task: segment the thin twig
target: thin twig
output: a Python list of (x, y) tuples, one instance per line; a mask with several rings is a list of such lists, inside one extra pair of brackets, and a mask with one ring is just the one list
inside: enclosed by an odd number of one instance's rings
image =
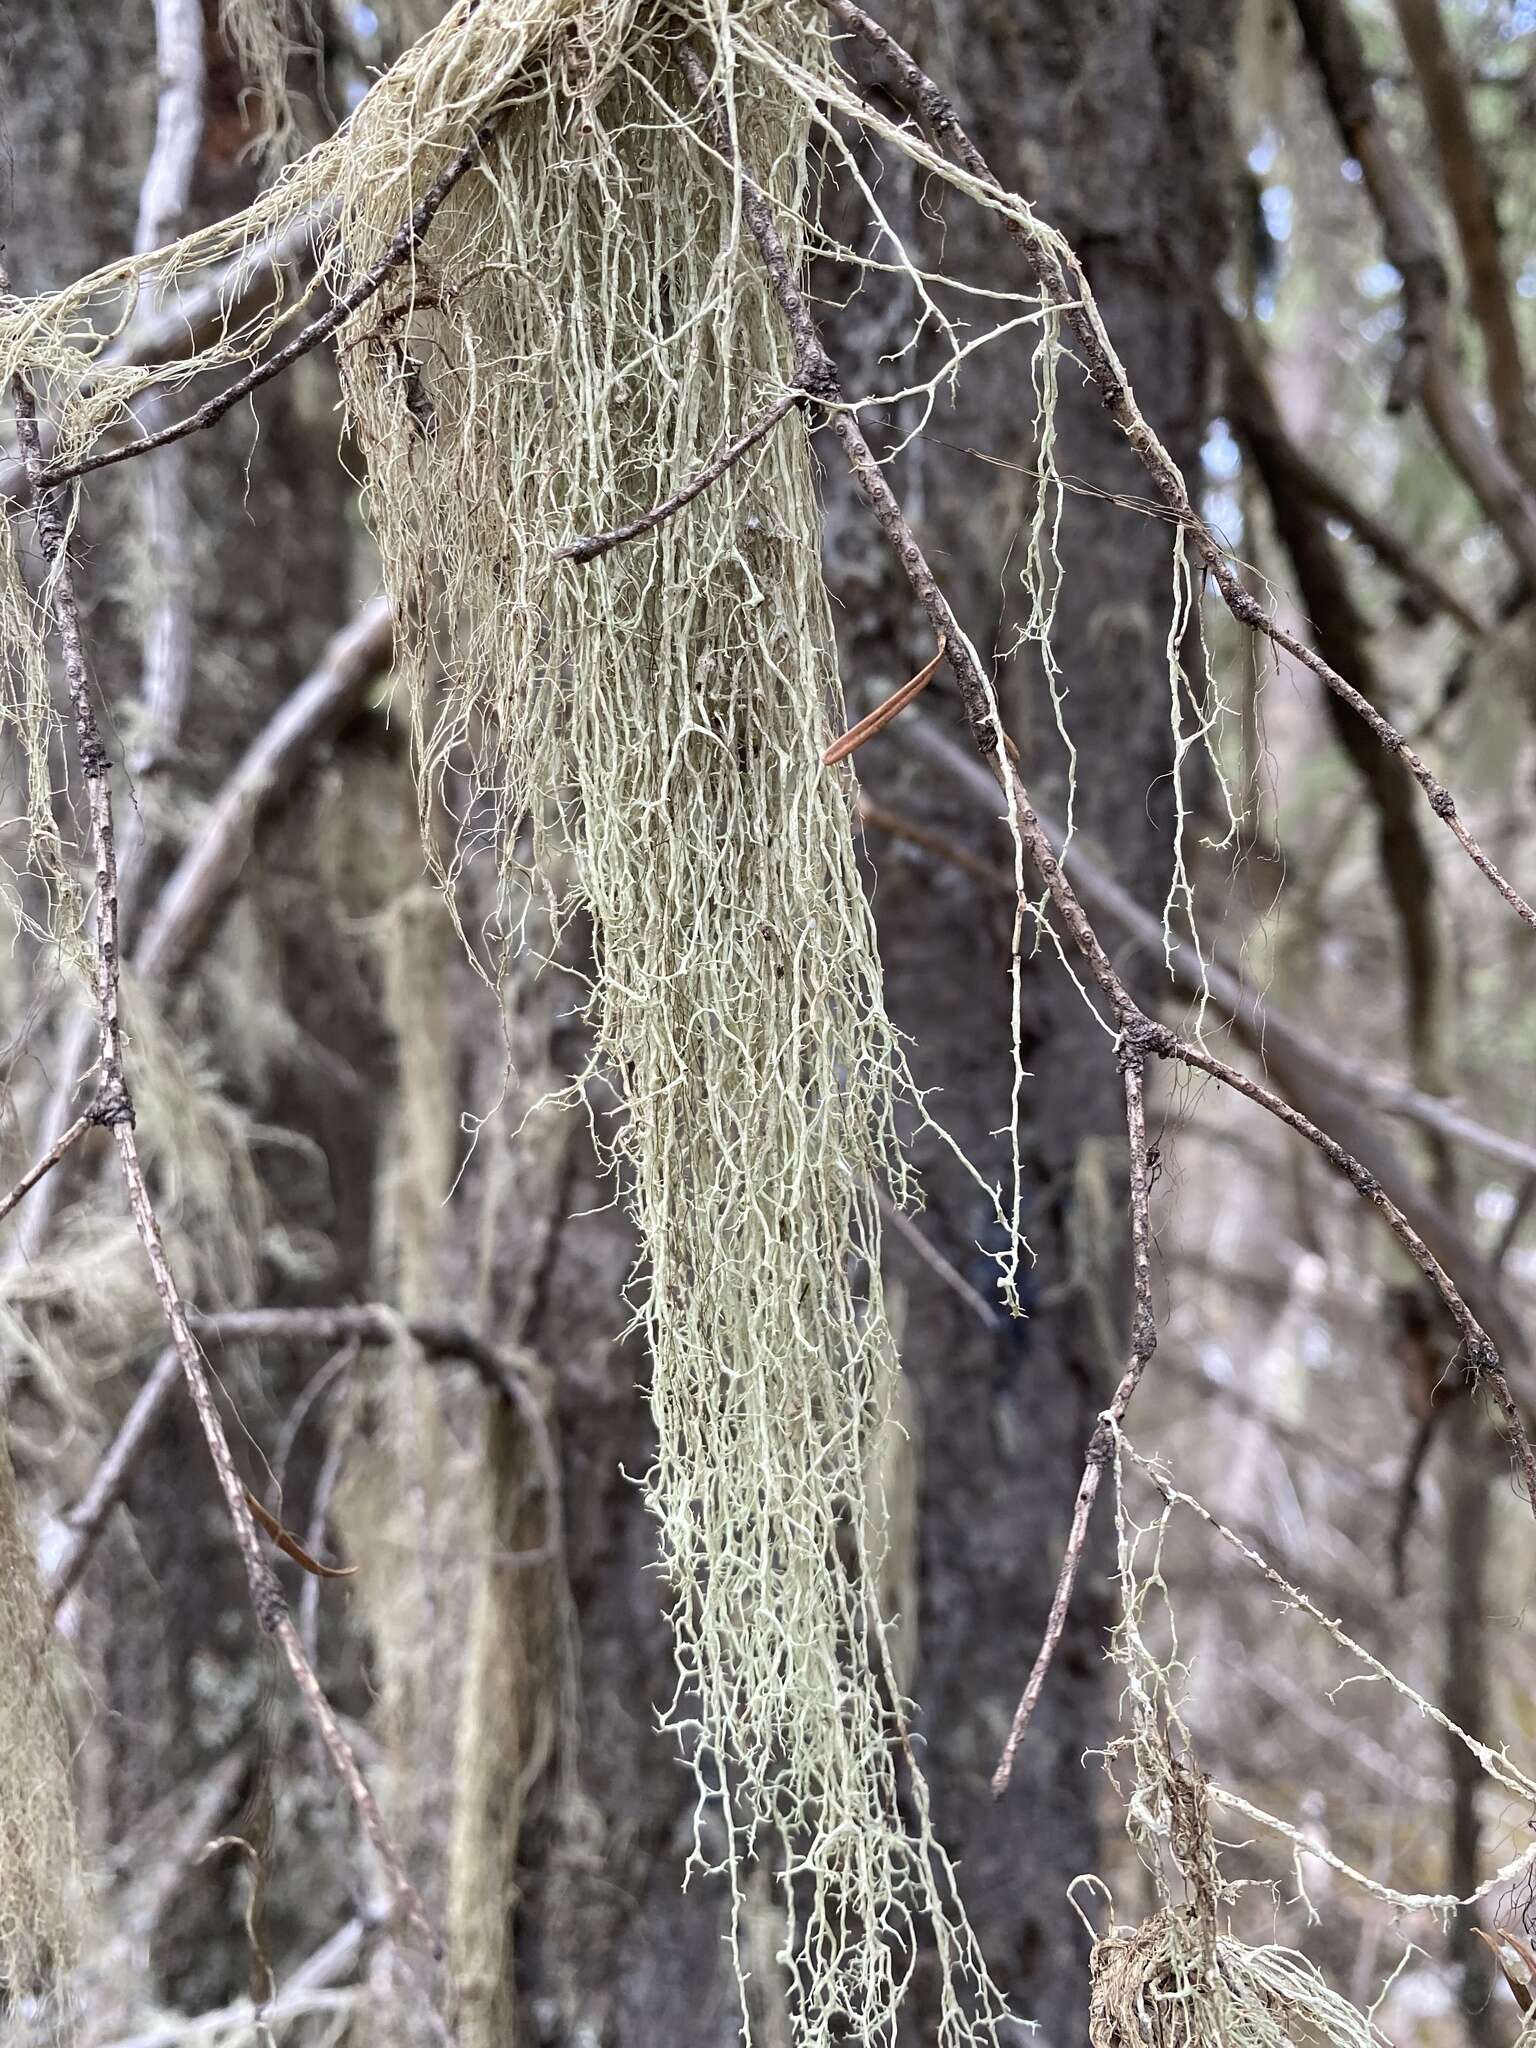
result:
[(824, 766), (833, 766), (847, 758), (892, 721), (927, 687), (944, 659), (946, 643), (941, 635), (936, 654), (919, 672), (823, 751), (822, 760)]
[(100, 1461), (83, 1497), (67, 1519), (71, 1534), (69, 1545), (50, 1578), (45, 1597), (45, 1612), (50, 1623), (78, 1581), (104, 1529), (108, 1515), (122, 1495), (135, 1460), (180, 1376), (180, 1358), (174, 1346), (166, 1346)]
[(1070, 1531), (1042, 1642), (1014, 1716), (991, 1786), (994, 1796), (1001, 1796), (1009, 1784), (1016, 1754), (1031, 1720), (1062, 1636), (1086, 1543), (1090, 1519), (1105, 1468), (1113, 1459), (1114, 1436), (1156, 1348), (1157, 1334), (1151, 1287), (1150, 1175), (1144, 1105), (1144, 1055), (1123, 1043), (1120, 1055), (1124, 1084), (1129, 1154), (1131, 1254), (1134, 1297), (1129, 1358), (1121, 1380), (1090, 1441), (1075, 1502)]
[[(1183, 529), (1231, 613), (1239, 622), (1300, 662), (1364, 721), (1383, 746), (1402, 761), (1435, 812), (1487, 880), (1526, 924), (1536, 931), (1536, 911), (1510, 883), (1460, 819), (1452, 795), (1402, 735), (1370, 702), (1317, 652), (1278, 623), (1249, 592), (1193, 506), (1183, 478), (1139, 412), (1083, 282), (1067, 277), (1054, 250), (1040, 231), (1009, 212), (1001, 216), (1046, 301), (1060, 313), (1079, 344), (1087, 373), (1177, 524)], [(1002, 194), (1004, 190), (958, 118), (948, 98), (902, 46), (854, 0), (822, 0), (831, 13), (891, 63), (901, 95), (914, 113), (928, 123), (970, 176)], [(842, 414), (831, 422), (854, 461)], [(931, 620), (936, 610), (924, 596)]]
[(651, 530), (691, 503), (764, 439), (803, 399), (803, 394), (793, 390), (783, 395), (761, 418), (680, 490), (628, 523), (596, 535), (585, 536), (554, 550), (554, 559), (585, 563)]
[(87, 456), (72, 464), (44, 467), (37, 480), (45, 487), (56, 487), (75, 478), (137, 456), (212, 425), (249, 394), (272, 379), (327, 338), (378, 291), (390, 274), (408, 260), (423, 242), (438, 211), (459, 181), (479, 161), (486, 142), (504, 117), (502, 109), (487, 119), (440, 173), (391, 240), (383, 254), (351, 288), (286, 343), (186, 417), (118, 447)]
[(322, 1742), (390, 1879), (399, 1905), (436, 1951), (440, 1946), (334, 1711), (309, 1664), (275, 1575), (267, 1564), (169, 1260), (136, 1143), (133, 1108), (124, 1073), (119, 1003), (120, 961), (116, 859), (109, 760), (97, 723), (70, 560), (67, 525), (60, 492), (45, 482), (34, 397), (23, 377), (13, 382), (17, 438), (32, 486), (37, 534), (62, 652), (79, 768), (85, 785), (96, 866), (95, 977), (100, 1046), (97, 1120), (111, 1128), (135, 1225), (231, 1518), (259, 1623), (280, 1644)]
[(951, 1293), (991, 1332), (996, 1333), (1000, 1314), (941, 1251), (932, 1243), (917, 1223), (888, 1196), (881, 1192), (878, 1199), (884, 1219)]
[(37, 1186), (91, 1127), (93, 1121), (90, 1112), (80, 1115), (33, 1166), (27, 1170), (7, 1195), (0, 1199), (0, 1221), (10, 1214), (33, 1188)]
[[(392, 646), (392, 616), (388, 598), (375, 598), (327, 643), (309, 676), (295, 688), (252, 741), (207, 812), (199, 830), (164, 883), (130, 955), (135, 976), (141, 984), (163, 983), (180, 974), (209, 931), (244, 868), (261, 814), (289, 790), (310, 758), (358, 709), (370, 684), (388, 664)], [(54, 1055), (55, 1077), (40, 1118), (43, 1133), (60, 1130), (72, 1104), (90, 1046), (89, 1013), (73, 1013), (68, 1018)], [(57, 1181), (23, 1214), (6, 1265), (22, 1267), (40, 1252), (59, 1197)], [(119, 922), (130, 925), (129, 854), (145, 842), (136, 838), (120, 861)]]

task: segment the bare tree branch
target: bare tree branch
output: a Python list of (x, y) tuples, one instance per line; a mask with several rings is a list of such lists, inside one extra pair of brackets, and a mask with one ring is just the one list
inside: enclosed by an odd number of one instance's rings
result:
[(66, 1154), (91, 1127), (92, 1119), (89, 1113), (84, 1113), (68, 1126), (35, 1164), (27, 1170), (7, 1195), (0, 1199), (0, 1222), (60, 1163)]
[(46, 1617), (52, 1621), (78, 1581), (102, 1533), (111, 1510), (121, 1497), (136, 1459), (176, 1383), (181, 1369), (176, 1347), (167, 1346), (135, 1398), (79, 1503), (67, 1519), (72, 1539), (52, 1575), (45, 1594)]
[[(1157, 494), (1188, 538), (1230, 611), (1239, 622), (1300, 662), (1363, 720), (1384, 748), (1403, 762), (1434, 810), (1488, 881), (1527, 925), (1536, 930), (1536, 910), (1516, 891), (1460, 820), (1452, 795), (1392, 724), (1319, 654), (1280, 625), (1248, 591), (1190, 501), (1184, 481), (1136, 409), (1081, 279), (1068, 278), (1040, 230), (1009, 214), (1004, 222), (1046, 301), (1057, 308), (1075, 336), (1090, 380), (1152, 481)], [(930, 127), (965, 170), (1000, 193), (1002, 188), (942, 92), (901, 45), (853, 0), (822, 0), (834, 17), (868, 43), (893, 69), (897, 94)], [(1536, 518), (1530, 517), (1530, 561), (1536, 571)], [(1297, 0), (1298, 5), (1332, 4), (1332, 0)]]
[(1063, 1633), (1105, 1464), (1113, 1460), (1113, 1429), (1119, 1425), (1155, 1351), (1158, 1338), (1151, 1289), (1150, 1176), (1144, 1106), (1145, 1055), (1123, 1040), (1119, 1051), (1125, 1091), (1128, 1140), (1133, 1298), (1130, 1353), (1126, 1367), (1106, 1412), (1097, 1425), (1087, 1451), (1063, 1559), (1042, 1642), (1017, 1707), (991, 1785), (994, 1796), (1001, 1796), (1010, 1782), (1014, 1761), (1037, 1705)]
[(14, 388), (16, 431), (34, 494), (34, 517), (63, 658), (78, 763), (86, 791), (96, 863), (95, 976), (100, 1048), (100, 1119), (112, 1129), (132, 1217), (215, 1468), (247, 1574), (253, 1605), (263, 1630), (277, 1639), (330, 1758), (390, 1879), (401, 1908), (437, 1951), (439, 1943), (384, 1825), (381, 1813), (348, 1742), (305, 1654), (277, 1580), (266, 1562), (165, 1247), (136, 1144), (133, 1105), (126, 1082), (119, 1008), (118, 894), (109, 759), (97, 723), (70, 561), (67, 525), (59, 491), (45, 482), (33, 396), (20, 376)]
[(254, 739), (214, 801), (199, 832), (164, 885), (132, 954), (135, 974), (146, 982), (167, 981), (179, 973), (203, 940), (244, 867), (259, 816), (291, 788), (305, 762), (357, 711), (367, 690), (388, 664), (394, 643), (390, 600), (377, 596), (326, 645), (309, 676), (300, 683)]
[(1518, 470), (1478, 420), (1457, 375), (1448, 314), (1448, 282), (1434, 224), (1381, 119), (1362, 42), (1344, 0), (1292, 0), (1344, 147), (1360, 164), (1364, 181), (1382, 224), (1385, 253), (1403, 279), (1403, 347), (1388, 406), (1397, 411), (1418, 400), (1447, 457), (1505, 541), (1529, 581), (1536, 583), (1536, 506)]
[(184, 418), (123, 445), (84, 457), (74, 464), (44, 467), (41, 473), (41, 484), (50, 488), (142, 454), (210, 426), (251, 393), (280, 374), (296, 360), (325, 340), (378, 291), (389, 276), (415, 253), (425, 239), (440, 208), (459, 181), (480, 160), (485, 144), (503, 118), (501, 109), (486, 120), (443, 169), (394, 236), (381, 257), (346, 293), (270, 355)]
[(1397, 18), (1421, 91), (1462, 254), (1470, 309), (1483, 341), (1489, 398), (1504, 451), (1529, 485), (1536, 480), (1536, 423), (1528, 402), (1526, 373), (1501, 253), (1501, 233), (1493, 190), (1472, 123), (1460, 64), (1450, 39), (1438, 0), (1395, 0)]

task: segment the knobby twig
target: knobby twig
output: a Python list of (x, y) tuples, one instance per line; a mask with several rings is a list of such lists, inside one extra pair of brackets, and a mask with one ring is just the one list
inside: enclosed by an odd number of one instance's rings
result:
[(941, 635), (935, 656), (913, 677), (828, 747), (822, 755), (823, 766), (833, 766), (847, 758), (887, 725), (927, 687), (945, 658), (946, 641)]
[[(1515, 889), (1460, 819), (1452, 795), (1398, 730), (1318, 652), (1284, 628), (1249, 592), (1193, 506), (1182, 477), (1138, 411), (1082, 280), (1069, 279), (1041, 231), (1008, 213), (1002, 216), (1042, 295), (1068, 324), (1081, 350), (1086, 372), (1178, 526), (1185, 532), (1226, 605), (1237, 621), (1301, 663), (1362, 719), (1385, 748), (1403, 762), (1434, 810), (1485, 878), (1527, 925), (1536, 930), (1536, 911)], [(902, 46), (854, 0), (822, 0), (830, 12), (892, 65), (899, 93), (913, 113), (928, 124), (969, 175), (1000, 193), (1005, 191), (958, 118), (948, 98)], [(831, 424), (850, 448), (837, 416)], [(1532, 566), (1536, 574), (1536, 531), (1533, 527)], [(931, 619), (935, 609), (923, 598)]]
[(33, 394), (19, 375), (13, 387), (17, 438), (32, 486), (37, 534), (61, 648), (78, 764), (85, 787), (96, 868), (95, 984), (99, 1037), (98, 1120), (111, 1127), (134, 1223), (228, 1508), (259, 1623), (280, 1644), (322, 1742), (390, 1879), (400, 1906), (437, 1951), (439, 1942), (386, 1830), (380, 1810), (303, 1649), (275, 1575), (267, 1564), (169, 1260), (137, 1147), (133, 1108), (125, 1077), (119, 1006), (120, 984), (119, 909), (109, 759), (97, 724), (70, 559), (68, 532), (60, 491), (46, 482)]
[(554, 551), (554, 559), (585, 563), (655, 528), (691, 503), (756, 446), (793, 410), (803, 402), (803, 394), (792, 390), (775, 402), (764, 415), (685, 486), (632, 521), (600, 534), (587, 536), (564, 545)]
[[(788, 256), (760, 187), (737, 159), (722, 122), (709, 118), (711, 144), (739, 179), (740, 203), (795, 349), (796, 359), (816, 379), (805, 386), (829, 408), (828, 424), (844, 449), (857, 487), (947, 652), (978, 752), (1001, 785), (1014, 830), (1117, 1023), (1121, 1057), (1136, 1073), (1135, 1103), (1141, 1102), (1140, 1081), (1152, 1056), (1174, 1060), (1232, 1087), (1308, 1140), (1385, 1218), (1404, 1249), (1434, 1284), (1462, 1334), (1470, 1367), (1486, 1384), (1501, 1409), (1536, 1516), (1536, 1458), (1492, 1341), (1441, 1264), (1371, 1173), (1327, 1132), (1256, 1080), (1154, 1020), (1137, 1004), (1099, 940), (1031, 803), (1008, 747), (998, 745), (995, 704), (969, 642), (964, 636), (899, 503), (852, 414), (835, 410), (840, 380), (790, 270)], [(679, 64), (697, 99), (707, 104), (710, 80), (700, 57), (685, 44), (678, 49)], [(847, 0), (826, 0), (835, 13), (865, 16)], [(1133, 1348), (1133, 1389), (1146, 1365)], [(1134, 1345), (1145, 1342), (1139, 1320)], [(1128, 1120), (1133, 1155), (1137, 1140)], [(1183, 484), (1170, 472), (1182, 498)]]
[(1074, 1507), (1067, 1544), (1042, 1640), (991, 1783), (994, 1796), (1001, 1796), (1009, 1784), (1016, 1754), (1025, 1736), (1062, 1637), (1087, 1538), (1089, 1524), (1105, 1467), (1113, 1460), (1114, 1430), (1119, 1426), (1154, 1353), (1158, 1338), (1151, 1291), (1150, 1171), (1146, 1133), (1144, 1094), (1145, 1055), (1123, 1041), (1119, 1052), (1124, 1084), (1129, 1157), (1133, 1306), (1129, 1360), (1107, 1410), (1099, 1420), (1089, 1444)]
[(350, 289), (288, 341), (186, 417), (118, 447), (85, 456), (73, 464), (40, 467), (38, 480), (44, 487), (56, 487), (81, 476), (140, 455), (212, 425), (238, 403), (326, 339), (377, 292), (388, 277), (417, 251), (449, 193), (480, 158), (485, 145), (503, 118), (502, 109), (489, 117), (443, 169), (391, 240), (383, 254)]

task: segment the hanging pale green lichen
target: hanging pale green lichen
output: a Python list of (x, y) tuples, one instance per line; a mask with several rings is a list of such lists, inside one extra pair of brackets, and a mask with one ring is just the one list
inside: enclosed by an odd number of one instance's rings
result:
[[(341, 354), (348, 406), (368, 467), (368, 505), (403, 620), (424, 804), (449, 803), (466, 753), (475, 763), (466, 837), (497, 833), (508, 856), (519, 819), (544, 820), (534, 852), (569, 843), (597, 939), (592, 1011), (600, 1059), (621, 1078), (627, 1110), (614, 1145), (644, 1247), (638, 1304), (651, 1342), (658, 1455), (648, 1494), (662, 1527), (681, 1677), (673, 1711), (726, 1836), (731, 1876), (767, 1830), (782, 1842), (785, 1886), (810, 1900), (791, 1939), (794, 2021), (805, 2042), (888, 2032), (919, 1922), (935, 1923), (952, 1967), (943, 2038), (990, 2026), (998, 2010), (926, 1823), (912, 1836), (897, 1821), (896, 1722), (884, 1693), (882, 1627), (871, 1607), (864, 1469), (889, 1405), (894, 1361), (879, 1301), (876, 1179), (902, 1179), (890, 1094), (899, 1068), (852, 846), (847, 788), (818, 769), (836, 677), (808, 450), (797, 426), (769, 438), (676, 521), (583, 567), (554, 559), (562, 543), (627, 521), (692, 478), (785, 388), (792, 356), (768, 285), (669, 51), (669, 38), (723, 32), (703, 10), (648, 39), (615, 7), (559, 40), (536, 102), (499, 132), (481, 177), (455, 192), (415, 282), (419, 314), (363, 313)], [(721, 92), (733, 84), (740, 144), (789, 224), (802, 206), (808, 116), (801, 98), (759, 73), (732, 74), (715, 44)], [(809, 64), (825, 62), (821, 35), (786, 7), (737, 8)]]
[[(441, 804), (463, 821), (458, 854), (436, 863), (451, 900), (462, 851), (492, 838), (511, 878), (520, 821), (536, 820), (534, 859), (569, 849), (596, 935), (595, 1062), (621, 1081), (627, 1110), (612, 1147), (642, 1239), (638, 1308), (651, 1340), (658, 1451), (648, 1494), (661, 1526), (680, 1674), (670, 1719), (687, 1744), (723, 1855), (740, 1915), (742, 1863), (770, 1840), (779, 1845), (793, 2024), (800, 2042), (889, 2038), (924, 1927), (944, 1963), (941, 2043), (991, 2036), (1002, 2014), (930, 1824), (875, 1601), (883, 1504), (868, 1493), (896, 1370), (880, 1296), (878, 1184), (906, 1192), (893, 1092), (908, 1085), (883, 1004), (871, 921), (854, 861), (848, 784), (819, 767), (837, 682), (809, 450), (798, 417), (782, 425), (676, 519), (585, 566), (556, 559), (561, 545), (629, 519), (689, 480), (791, 384), (792, 353), (727, 167), (705, 138), (723, 110), (798, 259), (810, 124), (834, 77), (820, 9), (770, 0), (641, 14), (629, 0), (465, 0), (367, 98), (342, 135), (290, 168), (241, 220), (193, 237), (157, 258), (159, 291), (316, 212), (324, 284), (341, 293), (380, 257), (427, 186), (494, 112), (483, 164), (451, 193), (428, 242), (340, 332), (347, 414), (367, 464), (366, 500), (397, 609), (425, 821)], [(152, 274), (141, 260), (0, 315), (0, 371), (46, 378), (62, 464), (89, 450), (153, 376), (103, 365), (87, 317)], [(269, 307), (231, 322), (179, 375), (249, 359), (272, 339), (283, 312)], [(684, 36), (707, 62), (717, 105), (701, 112), (674, 62)], [(12, 562), (6, 627), (21, 645), (34, 627)], [(901, 1824), (900, 1770), (917, 1823)]]
[(8, 2019), (25, 2016), (38, 2024), (35, 2038), (45, 2039), (55, 1989), (67, 1976), (78, 1947), (82, 1912), (65, 1726), (48, 1670), (50, 1628), (39, 1601), (32, 1548), (21, 1522), (9, 1454), (0, 1437), (0, 2026)]

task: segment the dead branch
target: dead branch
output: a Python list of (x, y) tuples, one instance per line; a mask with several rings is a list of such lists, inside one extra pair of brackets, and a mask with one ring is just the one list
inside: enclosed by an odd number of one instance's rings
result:
[(212, 425), (245, 398), (325, 340), (378, 291), (389, 276), (415, 254), (426, 237), (439, 210), (458, 182), (479, 161), (485, 145), (502, 120), (504, 109), (489, 117), (442, 171), (391, 240), (383, 254), (351, 288), (288, 341), (186, 417), (122, 445), (86, 456), (73, 464), (39, 468), (39, 482), (50, 489), (92, 472), (135, 457)]
[(259, 816), (292, 787), (306, 761), (358, 710), (367, 689), (387, 665), (394, 641), (389, 599), (378, 596), (327, 644), (310, 675), (294, 690), (252, 742), (217, 797), (200, 830), (163, 887), (132, 955), (135, 974), (144, 981), (166, 981), (178, 975), (203, 939), (243, 869)]
[(1397, 18), (1420, 89), (1438, 159), (1440, 176), (1453, 217), (1467, 279), (1469, 308), (1482, 338), (1489, 396), (1498, 434), (1507, 456), (1529, 485), (1536, 480), (1536, 427), (1527, 396), (1527, 377), (1501, 253), (1501, 232), (1493, 189), (1472, 122), (1459, 60), (1450, 39), (1438, 0), (1395, 0)]
[(1144, 1055), (1122, 1040), (1120, 1051), (1127, 1115), (1133, 1299), (1130, 1352), (1125, 1371), (1089, 1445), (1073, 1511), (1070, 1530), (1041, 1645), (1017, 1707), (991, 1785), (995, 1798), (1007, 1790), (1015, 1758), (1037, 1705), (1063, 1633), (1104, 1468), (1113, 1459), (1113, 1429), (1120, 1424), (1156, 1349), (1157, 1333), (1151, 1290), (1150, 1176), (1144, 1110)]
[(135, 1139), (133, 1106), (125, 1078), (119, 1006), (120, 954), (116, 858), (109, 761), (97, 724), (70, 559), (67, 525), (60, 492), (45, 481), (32, 391), (20, 376), (13, 387), (17, 436), (32, 488), (37, 535), (62, 654), (79, 768), (86, 791), (96, 868), (95, 975), (99, 1038), (99, 1119), (112, 1129), (132, 1217), (216, 1471), (246, 1570), (253, 1606), (263, 1630), (277, 1639), (332, 1762), (393, 1885), (398, 1904), (436, 1950), (439, 1945), (357, 1761), (305, 1654), (275, 1576), (260, 1552), (259, 1541), (165, 1247)]
[(0, 1197), (0, 1222), (60, 1163), (66, 1154), (91, 1127), (92, 1118), (88, 1112), (79, 1116), (23, 1175), (7, 1195)]
[(1434, 224), (1377, 108), (1372, 74), (1356, 26), (1342, 0), (1294, 0), (1296, 14), (1344, 147), (1360, 165), (1365, 185), (1381, 222), (1385, 254), (1403, 279), (1403, 349), (1388, 404), (1399, 411), (1417, 398), (1448, 459), (1499, 532), (1529, 581), (1536, 582), (1536, 509), (1520, 475), (1497, 442), (1482, 427), (1458, 377), (1448, 315), (1449, 286)]
[(52, 1621), (79, 1579), (101, 1535), (110, 1511), (121, 1497), (135, 1460), (175, 1385), (180, 1371), (179, 1355), (173, 1345), (164, 1349), (99, 1463), (84, 1496), (66, 1520), (72, 1537), (51, 1578), (44, 1599), (45, 1616)]
[[(1046, 301), (1058, 310), (1077, 340), (1087, 374), (1154, 485), (1158, 496), (1191, 543), (1234, 619), (1301, 663), (1362, 719), (1385, 749), (1403, 762), (1433, 809), (1483, 875), (1525, 923), (1536, 930), (1536, 911), (1513, 887), (1461, 821), (1453, 797), (1397, 729), (1323, 657), (1279, 624), (1247, 589), (1191, 503), (1182, 477), (1137, 410), (1082, 278), (1067, 276), (1040, 230), (1009, 214), (1003, 220)], [(822, 0), (834, 17), (870, 45), (892, 67), (898, 96), (931, 129), (970, 175), (999, 193), (1004, 190), (960, 122), (948, 98), (886, 30), (852, 0)], [(1536, 581), (1536, 517), (1529, 517), (1531, 570)], [(1332, 4), (1332, 0), (1297, 0), (1298, 5)]]

